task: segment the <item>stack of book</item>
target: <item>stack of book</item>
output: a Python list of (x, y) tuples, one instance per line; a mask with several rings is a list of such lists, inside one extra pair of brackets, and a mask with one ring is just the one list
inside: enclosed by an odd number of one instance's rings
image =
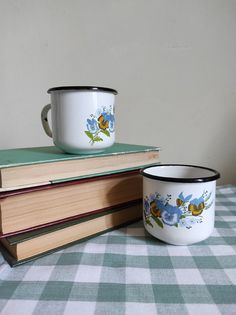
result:
[(88, 155), (72, 155), (63, 153), (55, 147), (26, 148), (20, 149), (0, 150), (0, 245), (3, 254), (11, 266), (22, 263), (59, 249), (63, 247), (110, 230), (141, 219), (142, 213), (142, 179), (139, 172), (142, 167), (159, 164), (159, 148), (155, 147), (117, 143), (103, 153)]

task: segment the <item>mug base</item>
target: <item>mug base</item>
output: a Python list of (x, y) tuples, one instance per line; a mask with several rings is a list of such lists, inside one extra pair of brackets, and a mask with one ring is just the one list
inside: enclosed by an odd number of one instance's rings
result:
[(60, 144), (53, 142), (55, 146), (64, 152), (64, 153), (78, 155), (89, 155), (98, 154), (104, 152), (109, 147), (103, 148), (98, 148), (94, 149), (86, 148), (88, 149), (77, 148), (69, 146), (64, 145), (60, 143)]
[(213, 228), (207, 231), (202, 235), (198, 233), (195, 235), (190, 236), (188, 233), (190, 231), (186, 231), (185, 237), (176, 235), (177, 234), (173, 235), (171, 232), (169, 236), (168, 233), (165, 235), (161, 235), (161, 233), (155, 232), (144, 223), (144, 227), (147, 232), (155, 238), (167, 244), (178, 246), (183, 246), (192, 245), (203, 241), (210, 237), (211, 233), (213, 232)]
[(80, 155), (78, 154), (85, 155), (91, 155), (101, 153), (105, 151), (105, 149), (101, 149), (99, 150), (62, 150), (66, 153), (69, 154)]

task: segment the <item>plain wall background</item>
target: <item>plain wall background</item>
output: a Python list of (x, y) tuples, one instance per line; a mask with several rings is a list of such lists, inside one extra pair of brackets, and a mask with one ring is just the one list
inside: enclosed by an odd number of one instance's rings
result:
[(180, 1), (168, 0), (0, 0), (0, 135), (0, 149), (9, 148), (52, 145), (52, 141), (44, 134), (40, 120), (41, 107), (49, 102), (48, 88), (63, 85), (94, 85), (111, 87), (119, 91), (116, 104), (116, 119), (117, 141), (121, 142), (161, 146), (161, 162), (197, 164), (212, 167), (221, 172), (222, 177), (218, 184), (236, 183), (236, 48), (236, 0), (184, 0)]

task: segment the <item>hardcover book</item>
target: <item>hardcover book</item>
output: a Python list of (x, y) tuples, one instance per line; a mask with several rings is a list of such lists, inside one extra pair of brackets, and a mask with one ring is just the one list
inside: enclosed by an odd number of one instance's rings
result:
[(0, 191), (13, 190), (28, 187), (46, 185), (53, 183), (73, 180), (87, 177), (91, 177), (137, 169), (145, 166), (159, 163), (159, 148), (153, 146), (131, 145), (129, 144), (115, 143), (112, 147), (101, 153), (86, 155), (77, 155), (64, 153), (54, 146), (15, 149), (5, 150), (0, 150)]
[(114, 207), (128, 204), (142, 200), (142, 177), (138, 170), (126, 172), (83, 179), (80, 180), (35, 187), (3, 192), (0, 195), (0, 234), (5, 235), (20, 233), (27, 230), (34, 229), (47, 225), (58, 223), (62, 221), (69, 221), (79, 217), (86, 216), (106, 210), (108, 210)]
[(115, 208), (112, 210), (72, 221), (58, 224), (13, 236), (1, 239), (1, 250), (4, 256), (11, 266), (17, 265), (32, 260), (60, 249), (66, 246), (71, 245), (79, 241), (83, 241), (89, 238), (94, 237), (100, 234), (133, 222), (140, 220), (142, 215), (142, 202), (136, 202), (138, 203), (128, 206)]

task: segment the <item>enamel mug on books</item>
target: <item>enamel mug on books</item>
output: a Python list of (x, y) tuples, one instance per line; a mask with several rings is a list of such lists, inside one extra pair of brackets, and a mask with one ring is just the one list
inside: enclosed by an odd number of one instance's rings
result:
[[(101, 152), (115, 143), (115, 121), (114, 110), (116, 90), (104, 87), (84, 86), (65, 86), (63, 87), (55, 87), (47, 90), (51, 97), (51, 103), (45, 106), (41, 113), (41, 119), (43, 127), (47, 135), (52, 138), (55, 145), (67, 153), (78, 154), (91, 154)], [(48, 122), (48, 113), (51, 109), (51, 128)]]
[(211, 234), (214, 228), (215, 208), (215, 198), (216, 180), (221, 176), (218, 172), (212, 169), (200, 166), (171, 164), (162, 164), (145, 168), (141, 172), (143, 176), (143, 219), (145, 229), (153, 236), (167, 243), (175, 245), (187, 245), (196, 243), (207, 239)]

